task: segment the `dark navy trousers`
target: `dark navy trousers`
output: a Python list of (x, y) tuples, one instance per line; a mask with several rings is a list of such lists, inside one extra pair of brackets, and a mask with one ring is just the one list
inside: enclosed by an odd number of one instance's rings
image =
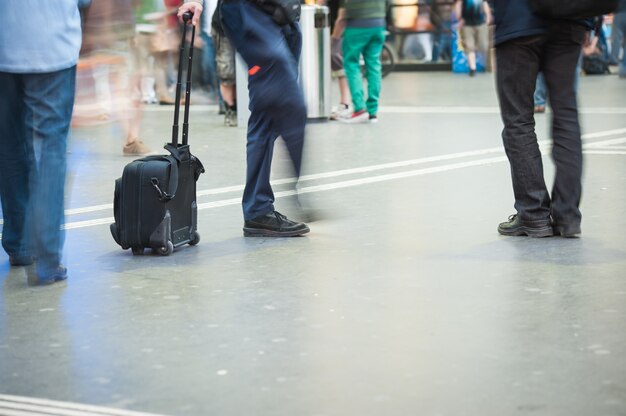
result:
[(298, 24), (279, 26), (269, 16), (247, 0), (227, 0), (220, 7), (223, 28), (237, 51), (244, 59), (249, 69), (249, 78), (250, 116), (247, 135), (247, 174), (242, 203), (245, 220), (249, 220), (273, 211), (274, 196), (270, 183), (270, 174), (274, 143), (278, 135), (283, 138), (291, 158), (296, 176), (300, 175), (306, 115), (306, 109), (303, 94), (298, 82), (298, 68), (302, 42), (300, 30)]

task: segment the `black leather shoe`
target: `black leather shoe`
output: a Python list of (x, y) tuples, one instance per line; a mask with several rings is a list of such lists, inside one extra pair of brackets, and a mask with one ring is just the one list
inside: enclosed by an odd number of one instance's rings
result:
[(29, 265), (33, 264), (34, 260), (32, 256), (9, 256), (9, 262), (11, 266), (29, 266)]
[(246, 237), (289, 237), (298, 236), (309, 232), (310, 230), (306, 224), (293, 221), (290, 220), (285, 216), (276, 211), (274, 211), (265, 215), (254, 218), (254, 219), (245, 221), (243, 230)]
[(553, 225), (554, 235), (557, 236), (559, 235), (566, 238), (575, 238), (579, 237), (581, 233), (581, 229), (580, 224), (560, 224), (554, 223)]
[(503, 235), (510, 236), (515, 236), (544, 237), (549, 237), (553, 235), (553, 229), (550, 220), (529, 221), (525, 221), (519, 218), (520, 217), (516, 214), (510, 216), (508, 221), (498, 225), (498, 232)]

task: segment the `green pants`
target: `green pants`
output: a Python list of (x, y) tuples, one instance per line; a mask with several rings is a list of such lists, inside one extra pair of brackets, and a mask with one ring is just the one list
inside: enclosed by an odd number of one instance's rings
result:
[[(384, 27), (366, 28), (353, 28), (349, 27), (345, 29), (343, 36), (343, 60), (344, 68), (352, 97), (353, 104), (355, 112), (366, 109), (370, 115), (376, 115), (378, 110), (378, 102), (381, 86), (381, 65), (380, 58), (385, 37), (384, 34)], [(362, 76), (360, 66), (360, 56), (363, 55), (366, 73), (366, 77), (368, 86), (368, 91), (367, 102), (364, 98), (364, 92)]]

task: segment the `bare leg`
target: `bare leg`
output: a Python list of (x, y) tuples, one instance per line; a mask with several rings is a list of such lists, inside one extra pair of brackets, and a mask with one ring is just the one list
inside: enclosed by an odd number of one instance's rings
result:
[(220, 83), (220, 89), (224, 102), (231, 107), (235, 105), (236, 99), (236, 87), (234, 84), (230, 85), (225, 85), (222, 83)]
[(351, 101), (350, 91), (349, 86), (347, 80), (345, 76), (342, 76), (338, 78), (340, 93), (340, 103), (343, 104), (349, 104)]

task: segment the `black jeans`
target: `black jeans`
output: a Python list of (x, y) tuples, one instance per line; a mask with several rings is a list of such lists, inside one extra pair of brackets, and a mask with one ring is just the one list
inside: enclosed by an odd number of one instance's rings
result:
[[(496, 50), (497, 68), (497, 87), (504, 128), (502, 135), (506, 153), (510, 163), (515, 201), (515, 207), (521, 219), (527, 221), (546, 221), (551, 217), (556, 224), (579, 224), (581, 219), (579, 208), (582, 186), (582, 147), (575, 86), (577, 65), (586, 31), (585, 27), (572, 22), (560, 21), (552, 24), (547, 33), (542, 35), (514, 39), (498, 45)], [(548, 96), (552, 109), (552, 127), (553, 145), (552, 154), (556, 167), (556, 175), (551, 199), (544, 180), (542, 160), (535, 131), (533, 94), (539, 70), (544, 73), (548, 91)]]

